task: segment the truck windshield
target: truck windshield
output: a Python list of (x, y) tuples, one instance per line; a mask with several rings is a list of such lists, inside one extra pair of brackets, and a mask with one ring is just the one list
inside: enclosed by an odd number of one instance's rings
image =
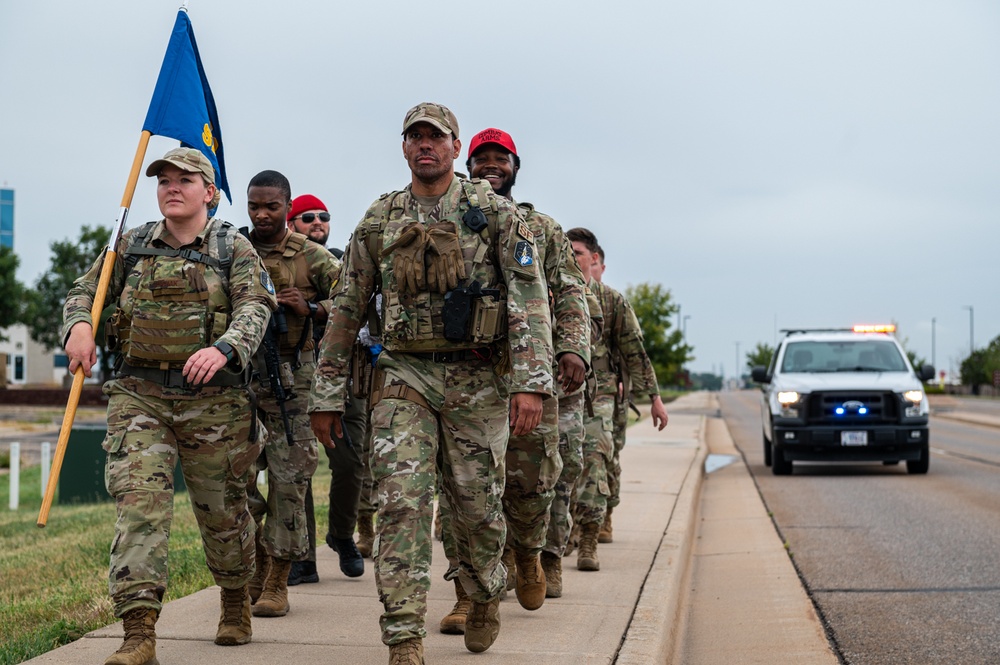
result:
[(857, 372), (907, 372), (908, 368), (896, 345), (890, 340), (860, 340), (858, 341), (810, 341), (794, 342), (787, 344), (782, 362), (782, 371), (794, 373)]

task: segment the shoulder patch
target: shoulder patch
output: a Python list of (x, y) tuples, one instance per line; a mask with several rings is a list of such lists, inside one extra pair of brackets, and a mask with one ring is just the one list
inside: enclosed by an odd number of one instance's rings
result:
[(533, 234), (524, 221), (523, 220), (518, 222), (517, 234), (529, 242), (534, 240)]
[(530, 241), (522, 240), (517, 242), (514, 252), (514, 259), (522, 266), (530, 266), (534, 264), (533, 247)]
[(274, 295), (275, 293), (274, 286), (269, 274), (266, 270), (262, 270), (260, 274), (260, 283), (269, 294)]

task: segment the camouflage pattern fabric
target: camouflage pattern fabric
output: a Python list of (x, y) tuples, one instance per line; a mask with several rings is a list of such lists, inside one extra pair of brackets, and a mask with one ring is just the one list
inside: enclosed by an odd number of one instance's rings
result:
[[(103, 390), (109, 396), (108, 431), (103, 447), (107, 453), (106, 487), (116, 502), (117, 518), (110, 559), (109, 587), (117, 617), (139, 606), (159, 610), (167, 582), (167, 546), (172, 513), (175, 466), (179, 457), (203, 540), (207, 562), (217, 584), (230, 590), (245, 585), (253, 574), (254, 526), (248, 509), (245, 489), (249, 473), (262, 445), (262, 433), (252, 442), (249, 398), (244, 389), (221, 387), (167, 387), (132, 376), (109, 381)], [(263, 265), (249, 243), (232, 229), (233, 248), (228, 278), (200, 263), (172, 257), (142, 257), (126, 276), (123, 256), (137, 230), (132, 228), (119, 241), (106, 301), (117, 305), (127, 320), (131, 318), (141, 283), (149, 283), (160, 268), (183, 261), (180, 271), (190, 279), (163, 285), (171, 296), (163, 305), (162, 317), (185, 321), (192, 313), (212, 323), (212, 330), (200, 330), (201, 337), (229, 342), (244, 368), (260, 342), (271, 311), (276, 305)], [(105, 253), (73, 285), (64, 304), (63, 339), (77, 322), (91, 322), (90, 313), (104, 259)], [(187, 248), (218, 258), (209, 239), (221, 229), (222, 220), (211, 219)], [(163, 221), (156, 224), (146, 241), (146, 246), (172, 250), (182, 247)], [(186, 290), (203, 306), (199, 314), (178, 298)], [(184, 367), (180, 359), (170, 365)]]
[(256, 380), (253, 386), (258, 398), (258, 412), (262, 417), (267, 433), (262, 458), (258, 463), (258, 469), (266, 467), (267, 481), (267, 496), (263, 498), (256, 484), (256, 476), (251, 478), (247, 488), (254, 520), (262, 527), (262, 543), (268, 554), (276, 558), (297, 561), (305, 559), (309, 549), (305, 502), (307, 487), (318, 465), (318, 444), (313, 434), (307, 412), (308, 396), (315, 370), (315, 363), (307, 360), (294, 373), (294, 398), (284, 403), (292, 429), (293, 446), (289, 446), (279, 406), (269, 391), (262, 389)]
[(488, 360), (440, 363), (406, 354), (383, 352), (378, 365), (385, 373), (387, 385), (398, 381), (414, 388), (426, 399), (432, 410), (407, 400), (390, 398), (378, 402), (371, 413), (372, 447), (372, 474), (377, 488), (378, 515), (373, 553), (377, 586), (385, 610), (380, 620), (383, 642), (390, 645), (415, 637), (425, 637), (426, 596), (430, 586), (431, 543), (434, 496), (438, 482), (452, 509), (451, 533), (455, 540), (459, 578), (472, 599), (483, 603), (497, 596), (506, 585), (506, 571), (500, 559), (507, 532), (501, 505), (509, 401), (502, 379), (496, 376)]
[(103, 447), (107, 453), (105, 476), (107, 490), (116, 502), (117, 518), (111, 550), (109, 585), (116, 616), (139, 607), (160, 610), (168, 579), (168, 537), (173, 514), (174, 470), (179, 459), (203, 541), (207, 564), (218, 586), (235, 590), (248, 583), (254, 572), (254, 525), (248, 510), (245, 486), (262, 441), (250, 442), (249, 399), (244, 389), (232, 388), (215, 389), (212, 395), (183, 400), (157, 397), (143, 391), (145, 381), (128, 377), (108, 382), (103, 391), (109, 396), (108, 431)]
[(614, 452), (612, 463), (609, 469), (609, 485), (610, 495), (608, 501), (608, 508), (614, 508), (620, 504), (621, 472), (620, 453), (625, 444), (625, 434), (628, 424), (629, 415), (628, 398), (626, 395), (624, 399), (616, 399), (615, 407), (613, 432)]
[(594, 416), (584, 415), (585, 435), (583, 449), (584, 468), (577, 484), (573, 516), (580, 524), (603, 523), (610, 491), (608, 483), (608, 470), (614, 453), (613, 432), (614, 396), (601, 394), (595, 397), (593, 404)]
[[(382, 292), (383, 352), (377, 364), (385, 373), (385, 385), (401, 382), (423, 396), (431, 410), (410, 401), (390, 397), (377, 403), (371, 413), (371, 467), (378, 498), (377, 532), (374, 550), (376, 578), (384, 610), (381, 620), (383, 642), (389, 645), (425, 635), (426, 592), (430, 585), (431, 529), (434, 492), (438, 482), (451, 501), (460, 579), (471, 598), (484, 603), (499, 594), (506, 582), (506, 571), (500, 560), (507, 532), (501, 508), (509, 411), (509, 392), (552, 394), (551, 317), (545, 285), (538, 270), (533, 235), (512, 206), (481, 183), (479, 205), (490, 223), (478, 234), (461, 221), (470, 208), (466, 184), (457, 176), (434, 208), (422, 212), (409, 190), (387, 195), (373, 204), (351, 238), (330, 319), (320, 347), (320, 363), (310, 396), (309, 411), (344, 412), (352, 349), (377, 283)], [(450, 342), (444, 338), (443, 296), (436, 292), (400, 293), (391, 250), (372, 257), (367, 234), (381, 232), (380, 247), (389, 247), (415, 221), (426, 224), (450, 222), (455, 228), (468, 277), (487, 288), (506, 288), (506, 316), (500, 319), (497, 341), (490, 346), (494, 358), (509, 358), (509, 371), (489, 360), (468, 359), (444, 364), (413, 353), (482, 348), (483, 342)]]
[[(308, 557), (310, 547), (305, 505), (309, 483), (318, 465), (318, 443), (313, 435), (307, 411), (308, 397), (316, 367), (309, 352), (299, 356), (300, 366), (294, 370), (294, 398), (283, 403), (291, 424), (294, 447), (288, 444), (280, 408), (272, 392), (255, 380), (254, 387), (268, 434), (261, 466), (267, 469), (267, 498), (261, 497), (255, 481), (248, 486), (255, 522), (262, 523), (262, 543), (269, 555), (281, 559), (299, 561)], [(262, 259), (277, 290), (293, 287), (299, 290), (307, 302), (320, 302), (332, 310), (329, 294), (336, 284), (341, 263), (322, 246), (297, 233), (287, 232), (278, 244), (264, 249), (251, 231), (251, 238), (262, 253)], [(283, 361), (289, 360), (302, 339), (301, 351), (312, 351), (312, 335), (304, 333), (310, 324), (309, 318), (297, 314), (290, 308), (284, 308), (289, 332), (278, 341)]]
[[(261, 340), (271, 312), (277, 305), (261, 260), (248, 241), (233, 230), (233, 254), (228, 280), (228, 293), (218, 272), (194, 261), (186, 261), (181, 271), (191, 277), (175, 286), (201, 294), (206, 304), (203, 309), (227, 313), (224, 318), (214, 318), (210, 338), (214, 341), (224, 341), (231, 345), (238, 356), (240, 367), (247, 367)], [(116, 247), (116, 257), (106, 299), (107, 304), (117, 303), (127, 319), (131, 320), (141, 281), (160, 266), (178, 260), (161, 257), (144, 257), (136, 263), (128, 275), (124, 274), (123, 256), (137, 230), (134, 228), (123, 234)], [(105, 256), (103, 252), (87, 273), (75, 281), (67, 296), (64, 306), (63, 341), (71, 329), (77, 322), (91, 322), (90, 310)], [(162, 220), (154, 228), (147, 240), (147, 246), (162, 249), (181, 248)], [(208, 253), (209, 237), (216, 234), (223, 220), (213, 218), (191, 243), (183, 247)], [(183, 387), (164, 391), (182, 400), (189, 391)], [(198, 314), (186, 305), (178, 316), (188, 317)], [(175, 361), (170, 366), (182, 368), (184, 361)]]
[(585, 395), (582, 390), (573, 394), (559, 397), (559, 452), (562, 462), (562, 469), (554, 489), (554, 495), (550, 509), (550, 517), (544, 547), (544, 551), (563, 557), (573, 525), (572, 512), (572, 505), (574, 491), (583, 470), (584, 412)]

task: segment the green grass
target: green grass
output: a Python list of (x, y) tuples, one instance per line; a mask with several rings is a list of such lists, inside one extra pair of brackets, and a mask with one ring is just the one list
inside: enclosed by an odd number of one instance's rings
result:
[[(22, 468), (19, 511), (9, 511), (9, 479), (5, 476), (0, 477), (0, 665), (13, 665), (38, 656), (115, 621), (108, 592), (109, 549), (114, 530), (115, 510), (113, 503), (64, 506), (53, 504), (45, 529), (37, 528), (36, 522), (41, 504), (40, 466)], [(182, 597), (215, 584), (205, 563), (200, 536), (187, 493), (176, 494), (170, 541), (169, 582), (165, 602)], [(318, 523), (325, 523), (328, 506), (329, 472), (316, 474), (314, 485), (315, 509)]]

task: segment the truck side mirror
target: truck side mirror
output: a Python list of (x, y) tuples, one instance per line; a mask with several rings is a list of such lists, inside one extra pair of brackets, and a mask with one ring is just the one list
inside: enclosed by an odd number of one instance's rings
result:
[(771, 377), (768, 373), (766, 367), (762, 366), (754, 366), (751, 371), (751, 375), (754, 382), (763, 384), (767, 384), (771, 382)]
[(919, 377), (922, 382), (930, 381), (934, 378), (935, 374), (935, 368), (930, 365), (923, 365), (920, 369), (919, 373)]

